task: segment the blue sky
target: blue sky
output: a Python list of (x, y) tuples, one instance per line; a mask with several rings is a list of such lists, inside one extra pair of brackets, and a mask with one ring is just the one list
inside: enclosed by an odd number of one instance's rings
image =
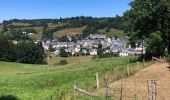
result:
[(67, 17), (82, 16), (104, 17), (112, 17), (118, 14), (119, 15), (121, 15), (127, 10), (131, 8), (128, 5), (129, 2), (133, 0), (0, 0), (0, 7), (1, 5), (0, 12), (0, 22), (4, 20), (15, 19), (13, 18), (22, 19), (30, 19), (49, 18), (58, 18), (63, 17), (63, 18)]

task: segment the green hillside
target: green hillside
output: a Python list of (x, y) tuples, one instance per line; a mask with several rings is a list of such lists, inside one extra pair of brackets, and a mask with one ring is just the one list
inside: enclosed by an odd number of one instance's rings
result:
[(77, 34), (83, 33), (83, 31), (85, 28), (86, 27), (83, 27), (79, 28), (67, 28), (53, 33), (53, 37), (55, 38), (59, 38), (66, 35), (70, 35), (73, 36)]
[(29, 35), (30, 38), (34, 40), (40, 40), (42, 38), (43, 32), (43, 27), (25, 27), (21, 29), (34, 29), (35, 30), (37, 34), (35, 34)]
[[(3, 96), (12, 95), (22, 100), (50, 100), (51, 97), (56, 100), (60, 99), (63, 100), (69, 100), (73, 99), (73, 86), (75, 79), (77, 82), (78, 86), (91, 92), (95, 92), (96, 91), (95, 78), (95, 73), (99, 73), (100, 78), (101, 82), (101, 86), (104, 87), (103, 78), (104, 74), (108, 73), (111, 77), (112, 76), (113, 64), (115, 64), (119, 73), (120, 73), (121, 67), (122, 66), (123, 66), (124, 74), (126, 74), (126, 66), (125, 64), (127, 60), (127, 58), (113, 57), (115, 58), (108, 58), (92, 60), (84, 62), (81, 62), (73, 64), (66, 66), (52, 66), (50, 67), (46, 65), (31, 65), (14, 63), (6, 62), (0, 62), (0, 92), (0, 96)], [(133, 62), (129, 63), (130, 67), (132, 67), (133, 71), (137, 69), (134, 67), (138, 63), (131, 63)], [(81, 97), (77, 97), (81, 100), (87, 100), (87, 98), (83, 96)]]
[(102, 29), (98, 30), (98, 32), (103, 33), (110, 37), (115, 37), (122, 38), (126, 38), (126, 34), (121, 30), (111, 28), (110, 31), (107, 32), (106, 29)]
[[(34, 40), (45, 39), (57, 39), (68, 34), (73, 35), (80, 34), (78, 33), (83, 33), (82, 36), (84, 38), (90, 34), (94, 34), (97, 32), (103, 33), (109, 36), (114, 37), (116, 33), (117, 38), (118, 37), (124, 37), (124, 35), (123, 31), (120, 31), (125, 29), (124, 24), (122, 20), (122, 17), (117, 16), (112, 18), (111, 17), (107, 18), (97, 18), (81, 16), (77, 16), (77, 17), (66, 18), (54, 19), (34, 19), (30, 20), (26, 19), (22, 20), (18, 19), (12, 19), (7, 21), (3, 21), (4, 29), (4, 30), (3, 34), (11, 36), (14, 39), (18, 39), (19, 35), (21, 38), (23, 34), (20, 34), (26, 29), (30, 29), (25, 32), (35, 32), (35, 30), (37, 34), (33, 35), (29, 35), (30, 38)], [(106, 30), (104, 30), (109, 28), (111, 30), (107, 31)], [(2, 30), (2, 26), (0, 26), (0, 30)]]

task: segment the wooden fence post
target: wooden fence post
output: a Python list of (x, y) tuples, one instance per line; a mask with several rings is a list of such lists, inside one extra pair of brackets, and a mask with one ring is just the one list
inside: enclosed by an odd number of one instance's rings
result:
[(76, 98), (76, 89), (77, 89), (76, 85), (76, 81), (74, 81), (74, 95)]
[(123, 100), (123, 81), (122, 83), (123, 75), (123, 71), (121, 74), (121, 87), (120, 96), (120, 100)]
[(98, 73), (96, 73), (96, 80), (97, 90), (99, 91), (100, 86), (99, 85), (99, 80)]
[(128, 78), (130, 76), (129, 67), (129, 65), (127, 65), (127, 72)]
[(106, 91), (106, 98), (111, 98), (110, 89), (109, 84), (109, 80), (107, 76), (108, 75), (105, 75), (105, 79)]
[(156, 80), (151, 80), (152, 88), (152, 100), (156, 100)]

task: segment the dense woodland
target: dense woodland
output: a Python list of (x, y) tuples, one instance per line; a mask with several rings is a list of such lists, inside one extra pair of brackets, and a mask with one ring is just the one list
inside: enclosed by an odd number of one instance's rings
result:
[(45, 60), (45, 56), (43, 47), (42, 46), (40, 42), (38, 45), (37, 45), (33, 43), (29, 42), (22, 42), (18, 44), (13, 44), (13, 42), (8, 38), (1, 35), (0, 36), (0, 61), (18, 62), (22, 63), (33, 64), (42, 64), (46, 62)]

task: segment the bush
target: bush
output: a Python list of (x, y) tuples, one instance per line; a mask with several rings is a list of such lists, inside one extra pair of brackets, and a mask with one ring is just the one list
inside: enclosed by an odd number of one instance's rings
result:
[(64, 65), (68, 64), (67, 60), (60, 60), (59, 65)]

